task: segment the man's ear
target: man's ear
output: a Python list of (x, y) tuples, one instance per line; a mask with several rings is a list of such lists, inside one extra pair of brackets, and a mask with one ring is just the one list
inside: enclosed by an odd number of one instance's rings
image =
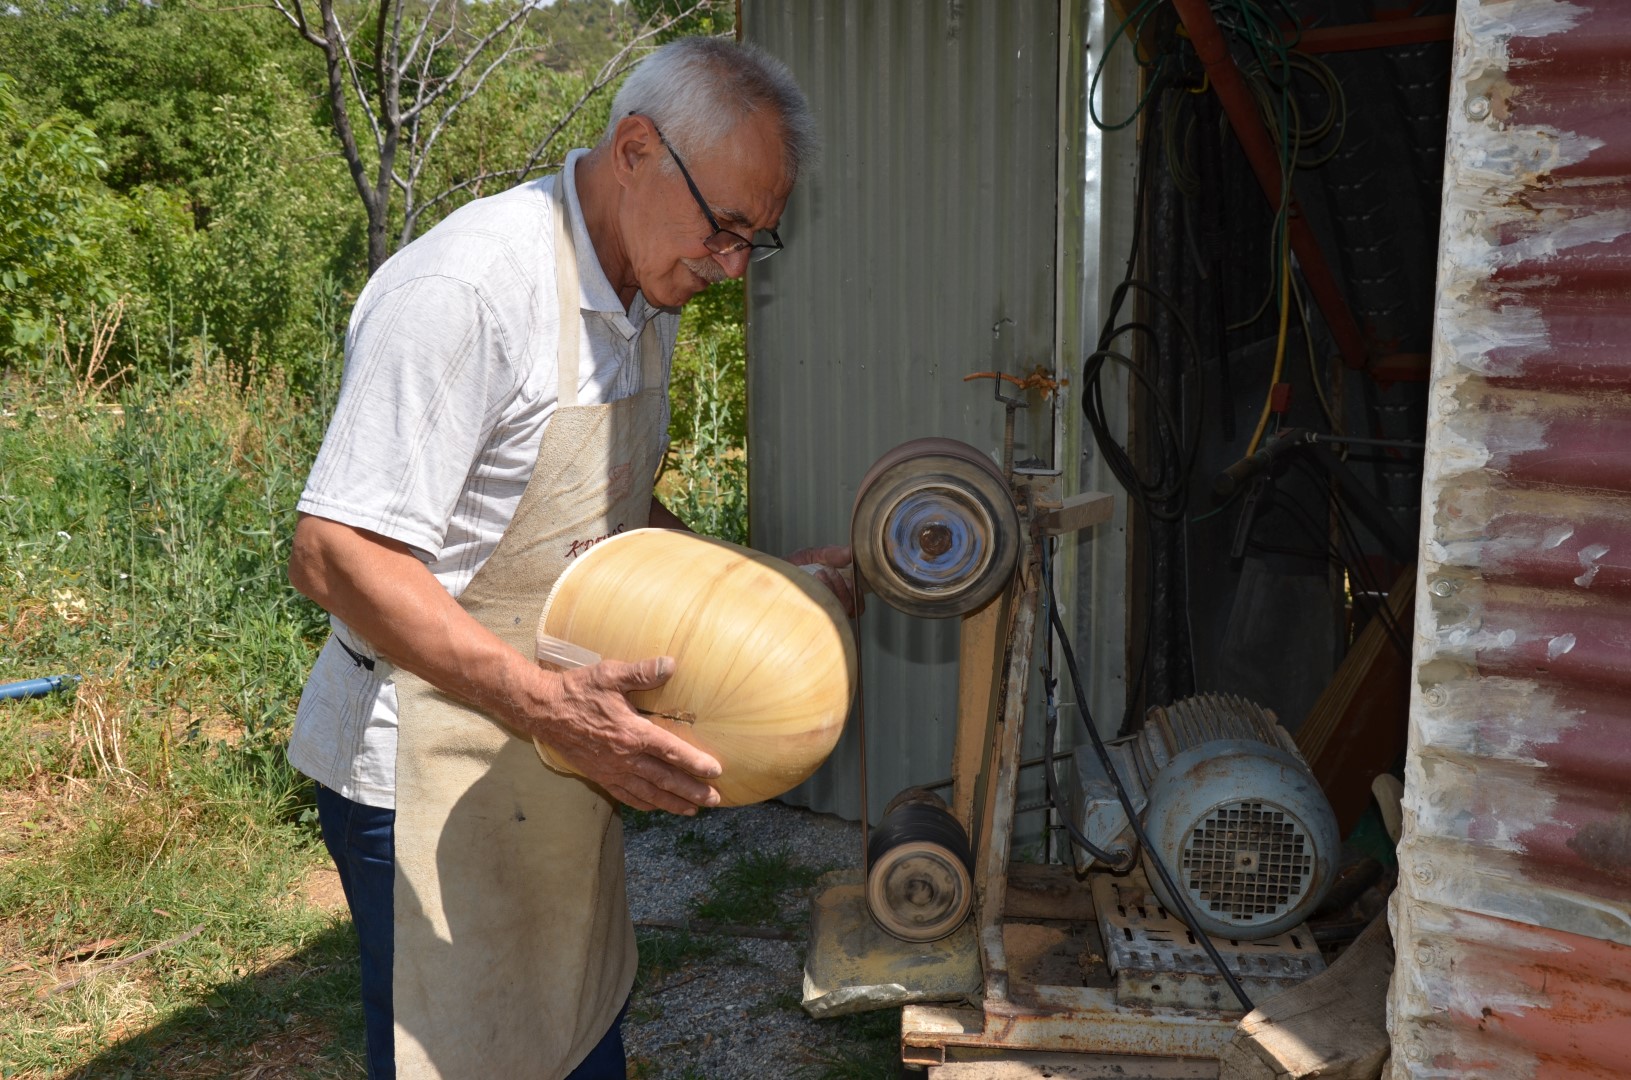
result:
[(645, 116), (636, 114), (623, 117), (614, 128), (612, 144), (614, 173), (622, 187), (627, 188), (631, 186), (638, 171), (662, 149), (654, 124)]

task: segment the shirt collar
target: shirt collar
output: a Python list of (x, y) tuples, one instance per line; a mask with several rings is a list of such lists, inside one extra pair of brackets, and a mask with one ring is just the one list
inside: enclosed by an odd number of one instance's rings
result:
[(602, 267), (586, 226), (575, 185), (575, 169), (577, 160), (588, 153), (584, 148), (570, 152), (559, 176), (565, 195), (568, 218), (573, 234), (579, 273), (580, 305), (582, 309), (625, 317), (642, 307), (644, 303), (636, 303), (628, 313)]

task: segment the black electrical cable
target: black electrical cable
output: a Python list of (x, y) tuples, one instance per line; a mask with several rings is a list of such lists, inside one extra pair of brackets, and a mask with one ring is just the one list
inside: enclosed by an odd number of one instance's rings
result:
[(1114, 788), (1148, 862), (1157, 872), (1167, 892), (1178, 908), (1177, 913), (1218, 969), (1221, 975), (1246, 1012), (1251, 1013), (1255, 1006), (1221, 956), (1207, 934), (1200, 929), (1185, 894), (1178, 888), (1159, 853), (1150, 842), (1102, 739), (1092, 719), (1073, 648), (1059, 615), (1053, 589), (1051, 555), (1048, 544), (1044, 541), (1042, 549), (1042, 568), (1050, 639), (1059, 642), (1076, 697), (1078, 709), (1100, 763)]
[[(1316, 543), (1327, 545), (1333, 560), (1343, 567), (1351, 581), (1372, 592), (1378, 592), (1374, 579), (1365, 567), (1362, 550), (1352, 549), (1350, 554), (1344, 554), (1341, 545), (1333, 544), (1327, 528), (1321, 528), (1304, 507), (1290, 499), (1275, 498), (1268, 504), (1267, 511), (1280, 510), (1306, 535)], [(1378, 615), (1391, 644), (1408, 660), (1410, 655), (1406, 639), (1402, 631), (1391, 618), (1384, 605), (1378, 606)]]
[[(1067, 808), (1061, 808), (1057, 799), (1053, 751), (1058, 725), (1058, 714), (1055, 690), (1057, 683), (1051, 668), (1051, 648), (1045, 648), (1041, 675), (1045, 694), (1044, 773), (1047, 803), (1050, 807), (1057, 811), (1065, 829), (1073, 841), (1094, 859), (1107, 865), (1112, 872), (1121, 873), (1130, 870), (1137, 860), (1137, 852), (1127, 851), (1124, 859), (1093, 844), (1078, 828)], [(1053, 595), (1051, 588), (1043, 595), (1045, 625), (1049, 627), (1049, 638), (1052, 638)], [(1046, 542), (1043, 554), (1045, 575), (1051, 575)]]
[[(1332, 488), (1330, 494), (1336, 511), (1335, 518), (1338, 530), (1351, 555), (1351, 561), (1348, 565), (1350, 574), (1374, 595), (1386, 597), (1387, 592), (1371, 570), (1357, 532), (1358, 527), (1343, 499), (1339, 489)], [(1385, 601), (1376, 609), (1395, 644), (1408, 661), (1410, 655), (1407, 637), (1387, 609)], [(1293, 455), (1292, 462), (1318, 483), (1325, 484), (1329, 481), (1315, 466)]]

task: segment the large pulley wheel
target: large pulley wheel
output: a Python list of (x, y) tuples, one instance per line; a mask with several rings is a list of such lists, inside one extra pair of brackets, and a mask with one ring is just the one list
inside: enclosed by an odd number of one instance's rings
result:
[(965, 832), (941, 799), (922, 789), (910, 789), (893, 800), (868, 842), (867, 906), (877, 923), (892, 936), (910, 942), (930, 942), (949, 936), (965, 921), (973, 904), (972, 859)]
[(853, 558), (868, 588), (894, 608), (915, 616), (937, 618), (958, 616), (977, 609), (1004, 588), (1014, 572), (1020, 545), (1020, 525), (1009, 485), (989, 458), (964, 442), (928, 437), (903, 444), (880, 458), (860, 483), (852, 519)]

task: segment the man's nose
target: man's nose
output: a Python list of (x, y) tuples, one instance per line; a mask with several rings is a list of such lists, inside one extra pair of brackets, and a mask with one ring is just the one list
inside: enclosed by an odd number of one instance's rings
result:
[(716, 255), (715, 258), (724, 269), (730, 278), (738, 278), (744, 275), (750, 260), (752, 248), (745, 248), (739, 251), (722, 255)]

